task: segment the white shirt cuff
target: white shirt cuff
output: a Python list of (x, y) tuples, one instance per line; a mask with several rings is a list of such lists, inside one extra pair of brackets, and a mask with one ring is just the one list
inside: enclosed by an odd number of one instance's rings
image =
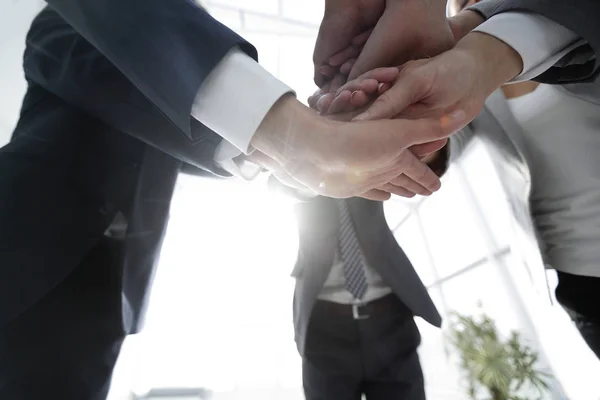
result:
[(523, 81), (535, 78), (550, 68), (563, 57), (584, 42), (576, 34), (563, 26), (541, 15), (525, 12), (507, 12), (495, 15), (477, 27), (474, 31), (485, 33), (495, 37), (506, 43), (519, 53), (523, 61), (523, 70), (512, 82)]
[(250, 146), (251, 139), (264, 118), (272, 107), (284, 94), (293, 92), (289, 87), (274, 77), (249, 56), (237, 48), (233, 48), (210, 73), (199, 90), (190, 114), (200, 122), (232, 144), (238, 150), (247, 154), (251, 151)]
[(214, 157), (214, 161), (224, 170), (239, 178), (250, 181), (256, 178), (262, 170), (261, 167), (240, 157), (243, 153), (238, 148), (225, 140), (222, 140), (215, 152)]

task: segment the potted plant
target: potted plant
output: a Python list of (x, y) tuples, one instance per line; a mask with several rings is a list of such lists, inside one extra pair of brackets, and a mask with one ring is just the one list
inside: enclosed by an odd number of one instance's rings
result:
[(520, 400), (541, 399), (549, 388), (547, 381), (551, 375), (537, 368), (539, 354), (522, 341), (520, 334), (513, 330), (507, 339), (501, 338), (494, 322), (489, 316), (482, 314), (477, 317), (467, 316), (452, 312), (449, 336), (451, 345), (456, 349), (460, 358), (460, 364), (468, 384), (468, 395), (475, 400)]

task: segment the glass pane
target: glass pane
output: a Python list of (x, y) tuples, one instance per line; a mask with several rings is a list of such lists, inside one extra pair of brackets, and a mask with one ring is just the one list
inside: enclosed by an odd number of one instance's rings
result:
[(499, 265), (492, 264), (487, 262), (477, 267), (463, 273), (445, 282), (441, 286), (449, 311), (454, 311), (468, 315), (475, 315), (483, 311), (497, 322), (498, 328), (507, 333), (512, 329), (520, 329), (527, 327), (522, 320), (522, 312), (515, 300), (513, 290), (507, 282), (506, 276), (501, 273)]
[(22, 100), (26, 87), (26, 82), (23, 75), (22, 64), (25, 45), (25, 36), (33, 18), (41, 8), (45, 6), (45, 2), (38, 0), (31, 1), (0, 1), (0, 87), (2, 91), (0, 98), (0, 147), (8, 142), (18, 118)]
[(280, 48), (280, 73), (279, 78), (295, 90), (299, 101), (306, 103), (307, 98), (315, 92), (316, 88), (313, 82), (313, 71), (312, 56), (316, 32), (314, 36), (282, 36), (282, 45)]
[(292, 21), (283, 20), (279, 18), (248, 13), (244, 15), (243, 19), (244, 23), (244, 29), (253, 32), (259, 32), (279, 34), (292, 34), (306, 36), (310, 36), (311, 40), (311, 45), (314, 45), (314, 35), (316, 37), (317, 27)]
[(452, 167), (447, 173), (441, 190), (422, 203), (419, 209), (419, 214), (425, 230), (425, 236), (429, 244), (436, 268), (441, 277), (447, 276), (475, 261), (484, 257), (487, 251), (486, 244), (480, 226), (476, 220), (477, 216), (473, 208), (472, 202), (464, 185), (458, 178), (455, 171)]
[[(524, 262), (515, 254), (508, 254), (501, 259), (511, 273), (513, 280), (537, 335), (537, 339), (544, 350), (544, 356), (553, 373), (560, 383), (568, 399), (577, 399), (600, 398), (600, 387), (595, 383), (600, 373), (600, 363), (588, 347), (567, 314), (559, 304), (549, 302), (548, 297), (554, 298), (553, 292), (557, 283), (556, 272), (548, 271), (547, 289), (546, 293), (541, 294), (536, 291), (525, 269)], [(538, 268), (544, 268), (540, 264)]]
[(503, 246), (509, 243), (513, 231), (511, 224), (512, 219), (506, 198), (506, 194), (499, 180), (498, 175), (488, 152), (483, 143), (477, 142), (474, 146), (469, 149), (460, 160), (460, 164), (465, 178), (470, 185), (473, 195), (480, 206), (485, 220), (498, 246)]
[(200, 0), (199, 3), (210, 7), (211, 4), (230, 7), (231, 8), (239, 9), (266, 14), (275, 15), (279, 15), (279, 0), (250, 0), (252, 1), (244, 0)]
[(240, 33), (243, 37), (255, 46), (259, 54), (259, 63), (268, 71), (279, 79), (281, 74), (280, 59), (281, 38), (277, 35), (260, 33), (249, 33), (242, 30)]
[(321, 0), (305, 0), (301, 1), (295, 0), (282, 0), (282, 8), (283, 16), (288, 19), (299, 21), (314, 25), (316, 28), (320, 22), (324, 12), (325, 1)]
[(388, 225), (392, 230), (396, 228), (401, 221), (404, 220), (410, 211), (409, 205), (405, 202), (398, 200), (391, 199), (391, 200), (384, 202), (384, 211), (386, 219)]
[(431, 284), (439, 278), (435, 275), (424, 237), (422, 236), (417, 217), (416, 215), (411, 215), (394, 233), (395, 238), (410, 260), (421, 279), (426, 286)]
[(206, 7), (209, 13), (217, 20), (231, 29), (239, 33), (241, 32), (242, 28), (242, 22), (243, 20), (241, 12), (239, 10), (210, 5)]
[[(419, 354), (425, 378), (427, 399), (433, 399), (456, 400), (464, 400), (465, 396), (464, 391), (460, 383), (460, 372), (456, 365), (455, 360), (449, 357), (449, 349), (444, 330), (434, 327), (421, 319), (417, 319), (417, 324), (421, 333), (422, 339), (421, 345), (419, 349)], [(441, 314), (445, 312), (441, 292), (436, 286), (428, 291)]]
[(162, 252), (144, 332), (127, 341), (115, 378), (113, 400), (123, 400), (122, 394), (134, 388), (137, 392), (158, 387), (205, 387), (217, 392), (213, 398), (256, 398), (258, 392), (266, 392), (269, 399), (294, 398), (290, 393), (301, 394), (300, 360), (293, 341), (292, 312), (293, 279), (289, 276), (295, 261), (297, 249), (297, 232), (293, 212), (290, 203), (277, 201), (262, 185), (250, 184), (246, 185), (227, 181), (181, 176), (182, 182), (174, 198), (168, 232)]

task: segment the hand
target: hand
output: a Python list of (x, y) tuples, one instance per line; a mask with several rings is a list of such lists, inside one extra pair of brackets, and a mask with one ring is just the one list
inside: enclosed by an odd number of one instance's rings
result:
[[(458, 110), (465, 113), (468, 121), (473, 120), (482, 108), (485, 100), (493, 91), (520, 73), (522, 69), (522, 59), (510, 46), (490, 35), (475, 32), (467, 35), (455, 48), (432, 59), (412, 61), (404, 65), (395, 84), (375, 101), (365, 112), (353, 119), (359, 121), (393, 118), (399, 116), (411, 118), (444, 118)], [(350, 82), (338, 91), (338, 95), (345, 90), (353, 90), (354, 82)]]
[(455, 43), (454, 36), (446, 16), (446, 0), (388, 0), (385, 10), (363, 47), (349, 74), (348, 79), (353, 79), (368, 71), (378, 67), (401, 65), (410, 60), (435, 56), (453, 47)]
[[(363, 110), (376, 97), (389, 89), (399, 73), (398, 68), (393, 67), (389, 68), (380, 68), (366, 73), (353, 81), (354, 91), (342, 91), (335, 102), (331, 102), (334, 94), (326, 94), (319, 91), (309, 98), (309, 105), (320, 110), (321, 114), (337, 121), (349, 121)], [(431, 191), (413, 180), (405, 174), (401, 174), (383, 187), (368, 192), (359, 196), (372, 200), (386, 200), (390, 197), (390, 193), (405, 197), (413, 197), (418, 194), (425, 196), (432, 195)], [(435, 151), (441, 143), (434, 142), (433, 147), (422, 146), (415, 151), (423, 151), (422, 155), (411, 150), (417, 158), (425, 156), (431, 151)], [(281, 177), (282, 181), (291, 177)]]
[[(397, 68), (381, 68), (376, 70), (368, 72), (360, 77), (348, 83), (346, 87), (352, 86), (354, 91), (342, 90), (340, 95), (333, 102), (329, 101), (330, 105), (322, 110), (321, 114), (339, 121), (349, 121), (368, 107), (375, 97), (384, 93), (390, 88), (390, 82), (399, 72)], [(360, 196), (373, 200), (387, 200), (393, 194), (403, 197), (413, 197), (417, 194), (426, 196), (433, 193), (404, 174), (402, 174), (384, 185), (366, 193)], [(421, 145), (417, 148), (409, 148), (413, 154), (423, 162), (429, 165), (437, 160), (442, 143), (435, 142), (427, 146)], [(376, 81), (372, 82), (376, 78), (385, 78), (385, 82)], [(440, 171), (434, 171), (436, 175), (441, 176)]]
[(360, 123), (347, 123), (328, 120), (319, 116), (290, 96), (284, 96), (271, 110), (261, 124), (252, 141), (252, 146), (272, 159), (296, 181), (319, 194), (331, 197), (349, 197), (361, 195), (376, 187), (380, 187), (403, 174), (433, 193), (440, 188), (439, 178), (424, 164), (407, 149), (412, 146), (414, 152), (419, 153), (421, 148), (441, 147), (446, 143), (445, 138), (466, 124), (460, 111), (445, 119), (391, 120)]
[(334, 105), (332, 102), (336, 96), (337, 89), (330, 92), (330, 87), (317, 90), (308, 100), (309, 106), (323, 114), (336, 114), (345, 111), (353, 111), (357, 108), (365, 106), (369, 100), (389, 89), (399, 75), (399, 70), (395, 67), (388, 68), (380, 68), (367, 72), (356, 79), (352, 86), (353, 91), (346, 90), (337, 94), (338, 99)]
[(335, 76), (336, 69), (329, 65), (329, 58), (343, 50), (347, 51), (345, 58), (351, 58), (359, 54), (351, 46), (353, 38), (360, 34), (373, 28), (383, 13), (385, 8), (386, 0), (325, 0), (325, 12), (320, 27), (313, 56), (314, 68), (314, 79), (317, 86), (321, 87)]

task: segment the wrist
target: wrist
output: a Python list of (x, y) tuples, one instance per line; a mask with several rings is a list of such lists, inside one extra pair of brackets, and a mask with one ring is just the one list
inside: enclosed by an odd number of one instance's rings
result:
[(485, 21), (485, 19), (482, 15), (477, 12), (470, 10), (463, 10), (447, 20), (450, 26), (454, 36), (456, 42), (460, 41), (461, 39)]
[(463, 52), (467, 54), (471, 57), (476, 67), (476, 75), (479, 77), (482, 94), (485, 98), (505, 83), (509, 81), (521, 73), (523, 66), (523, 62), (519, 53), (510, 46), (501, 40), (493, 36), (479, 32), (471, 32), (464, 37), (456, 46), (454, 50)]
[(387, 9), (396, 8), (394, 15), (400, 18), (410, 15), (411, 19), (409, 25), (414, 26), (410, 33), (410, 37), (403, 37), (404, 46), (408, 53), (402, 55), (401, 59), (395, 60), (395, 65), (400, 65), (412, 59), (430, 58), (451, 49), (455, 44), (454, 36), (449, 21), (446, 16), (446, 0), (397, 0), (393, 1), (387, 0)]
[(301, 103), (294, 96), (286, 95), (277, 101), (269, 111), (259, 126), (251, 141), (252, 147), (267, 155), (281, 165), (284, 166), (294, 159), (306, 153), (305, 147), (310, 144), (315, 146), (315, 141), (324, 136), (323, 127), (327, 121)]

